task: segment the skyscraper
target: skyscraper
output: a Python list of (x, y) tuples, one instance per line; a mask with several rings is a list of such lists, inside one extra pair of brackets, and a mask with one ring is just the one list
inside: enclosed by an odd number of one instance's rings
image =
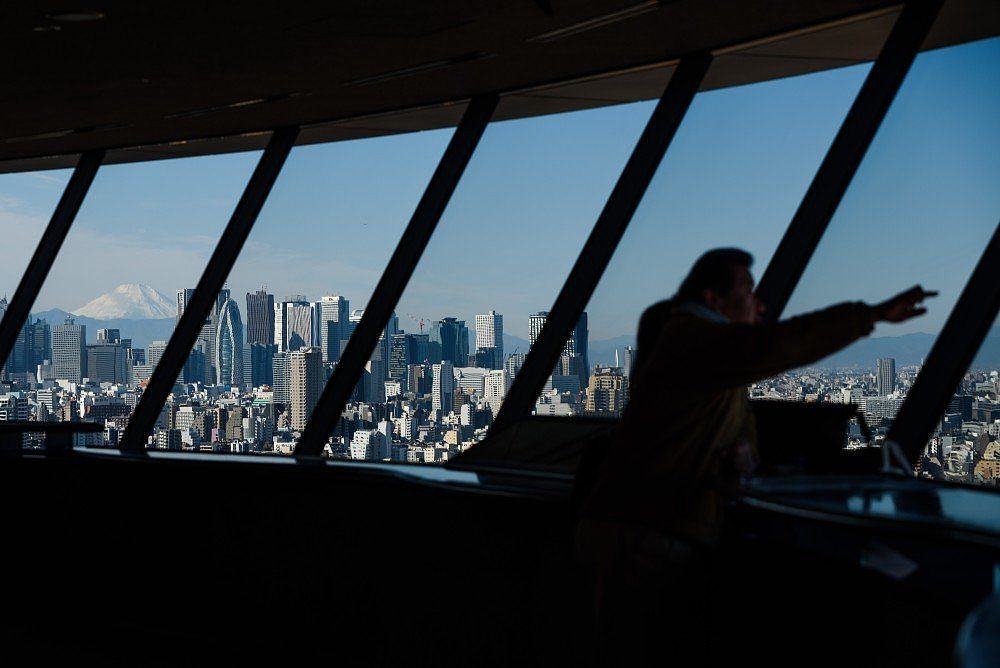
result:
[(259, 387), (264, 385), (273, 386), (274, 378), (273, 367), (275, 354), (277, 351), (277, 346), (273, 344), (251, 343), (248, 348), (249, 354), (250, 375), (249, 380), (251, 387)]
[(484, 367), (492, 369), (501, 369), (503, 365), (503, 316), (491, 310), (486, 314), (477, 314), (475, 318), (476, 340), (476, 356), (478, 365)]
[(622, 363), (623, 376), (627, 379), (631, 379), (631, 372), (634, 366), (635, 360), (635, 348), (631, 346), (625, 346)]
[(275, 320), (274, 296), (262, 289), (252, 293), (246, 293), (247, 311), (247, 343), (251, 345), (255, 343), (262, 344), (274, 344)]
[(216, 326), (215, 356), (214, 365), (216, 372), (216, 377), (215, 381), (217, 385), (243, 385), (243, 327), (238, 306), (234, 300), (228, 298), (221, 307)]
[(273, 382), (272, 387), (274, 403), (287, 407), (290, 400), (290, 385), (291, 381), (290, 372), (290, 353), (278, 351), (274, 354), (272, 362), (273, 374)]
[(105, 339), (86, 346), (87, 358), (88, 377), (94, 382), (99, 383), (105, 382), (112, 383), (124, 383), (128, 381), (126, 355), (126, 349), (116, 340), (112, 342)]
[(86, 325), (76, 325), (73, 318), (67, 317), (64, 324), (55, 326), (53, 333), (53, 357), (54, 375), (58, 379), (79, 383), (88, 375), (86, 343)]
[(310, 346), (291, 352), (289, 357), (290, 377), (290, 397), (291, 425), (293, 430), (300, 431), (304, 429), (323, 389), (323, 369), (322, 354), (319, 348)]
[(314, 345), (313, 306), (302, 294), (287, 297), (275, 304), (275, 318), (274, 323), (275, 331), (274, 340), (280, 352), (289, 352)]
[(451, 362), (455, 366), (463, 366), (467, 364), (469, 351), (468, 330), (464, 321), (451, 317), (446, 317), (433, 323), (430, 340), (439, 343), (441, 348), (441, 360)]
[(452, 410), (455, 385), (454, 370), (453, 364), (449, 361), (443, 361), (439, 364), (432, 365), (432, 409), (441, 411), (446, 414)]
[(878, 396), (883, 396), (891, 394), (895, 390), (896, 384), (895, 358), (884, 358), (877, 360), (877, 373), (876, 378), (877, 390)]
[[(219, 315), (223, 304), (230, 298), (230, 290), (223, 288), (218, 294), (196, 340), (195, 350), (200, 349), (204, 354), (204, 365), (198, 359), (187, 365), (184, 374), (184, 380), (191, 382), (198, 380), (208, 383), (215, 383), (216, 379), (215, 362), (215, 353), (216, 333)], [(195, 291), (194, 289), (178, 289), (177, 294), (177, 322), (179, 322)], [(205, 367), (201, 378), (190, 377), (188, 372), (199, 367)]]
[(159, 362), (167, 346), (167, 341), (152, 341), (147, 348), (147, 362), (152, 369), (155, 369)]
[(350, 307), (348, 299), (339, 295), (323, 296), (316, 305), (318, 320), (319, 341), (324, 362), (338, 362), (343, 346), (349, 338)]
[(408, 388), (408, 367), (411, 363), (410, 352), (410, 335), (403, 333), (392, 335), (390, 342), (389, 369), (389, 378), (400, 382), (402, 392), (406, 392)]
[[(567, 375), (575, 375), (579, 377), (581, 387), (586, 387), (589, 377), (589, 336), (587, 312), (584, 311), (569, 337), (563, 349), (560, 362), (556, 368), (557, 372)], [(529, 315), (529, 337), (530, 345), (533, 346), (543, 328), (548, 316), (548, 311), (540, 311)]]

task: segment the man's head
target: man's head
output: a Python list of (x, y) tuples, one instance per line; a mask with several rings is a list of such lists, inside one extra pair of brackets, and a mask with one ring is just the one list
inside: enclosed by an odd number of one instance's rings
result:
[(754, 293), (754, 280), (749, 270), (753, 262), (752, 256), (745, 251), (734, 248), (721, 248), (708, 251), (698, 259), (681, 285), (675, 298), (679, 302), (698, 302), (723, 315), (734, 323), (756, 324), (765, 308)]

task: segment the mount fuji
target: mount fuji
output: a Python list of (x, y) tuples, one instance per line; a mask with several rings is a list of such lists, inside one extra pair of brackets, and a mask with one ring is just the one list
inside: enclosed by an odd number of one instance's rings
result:
[(118, 285), (112, 292), (100, 296), (81, 307), (73, 310), (76, 315), (99, 320), (122, 319), (156, 319), (175, 318), (177, 309), (169, 300), (149, 285), (139, 283)]

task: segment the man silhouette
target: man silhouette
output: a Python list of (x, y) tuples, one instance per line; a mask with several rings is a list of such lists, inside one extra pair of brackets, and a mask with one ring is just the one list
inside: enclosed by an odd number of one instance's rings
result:
[(650, 639), (660, 637), (664, 646), (673, 644), (663, 635), (667, 633), (691, 653), (684, 660), (694, 664), (704, 655), (707, 623), (708, 556), (720, 533), (723, 505), (718, 488), (754, 468), (757, 460), (756, 432), (746, 385), (818, 360), (870, 333), (877, 321), (901, 322), (926, 312), (919, 304), (935, 294), (916, 286), (876, 306), (852, 301), (777, 323), (763, 320), (765, 307), (755, 296), (750, 254), (737, 248), (712, 249), (699, 258), (672, 299), (652, 305), (640, 318), (637, 357), (630, 384), (630, 397), (609, 455), (582, 507), (577, 546), (595, 578), (601, 663), (620, 660), (640, 664), (652, 661)]

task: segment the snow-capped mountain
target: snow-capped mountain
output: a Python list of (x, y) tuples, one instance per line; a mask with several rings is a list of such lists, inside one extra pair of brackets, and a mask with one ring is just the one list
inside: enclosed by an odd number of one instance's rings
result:
[(172, 318), (176, 317), (176, 307), (169, 300), (150, 286), (145, 284), (121, 284), (112, 292), (101, 296), (73, 311), (75, 315), (98, 319), (151, 319)]

